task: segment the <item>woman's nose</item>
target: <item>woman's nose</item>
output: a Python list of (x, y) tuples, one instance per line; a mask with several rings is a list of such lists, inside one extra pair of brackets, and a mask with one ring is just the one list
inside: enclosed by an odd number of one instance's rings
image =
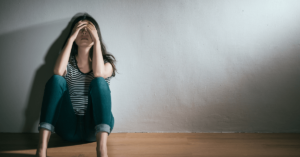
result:
[(82, 31), (82, 33), (87, 33), (87, 28), (83, 28)]

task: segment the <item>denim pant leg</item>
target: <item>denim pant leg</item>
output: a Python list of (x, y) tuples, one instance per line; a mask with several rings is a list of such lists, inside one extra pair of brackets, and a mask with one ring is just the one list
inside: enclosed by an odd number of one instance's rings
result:
[(53, 133), (56, 133), (64, 139), (70, 141), (76, 141), (80, 140), (80, 136), (76, 135), (77, 127), (77, 118), (74, 112), (70, 98), (66, 80), (62, 76), (58, 75), (53, 75), (47, 82), (45, 86), (44, 94), (41, 111), (40, 122), (38, 129), (43, 128), (49, 130)]
[(85, 140), (90, 141), (95, 141), (96, 139), (96, 134), (99, 132), (107, 132), (109, 136), (112, 130), (113, 130), (114, 124), (114, 118), (111, 111), (111, 92), (109, 86), (103, 77), (95, 77), (91, 82), (89, 87), (89, 91), (88, 104), (86, 112), (84, 121), (85, 127)]
[(59, 111), (59, 105), (61, 101), (62, 96), (66, 89), (65, 87), (66, 83), (66, 81), (62, 76), (58, 75), (53, 75), (47, 82), (45, 86), (44, 93), (41, 110), (40, 120), (38, 130), (40, 130), (40, 128), (44, 128), (52, 132), (53, 133), (55, 133), (55, 130), (54, 125), (56, 124), (58, 116), (57, 111)]
[(55, 132), (63, 139), (67, 141), (74, 142), (80, 142), (82, 138), (81, 135), (81, 126), (82, 128), (81, 119), (83, 118), (80, 118), (81, 116), (75, 114), (72, 103), (71, 102), (69, 91), (68, 89), (67, 89), (63, 96), (63, 97), (59, 114), (57, 122), (55, 126)]

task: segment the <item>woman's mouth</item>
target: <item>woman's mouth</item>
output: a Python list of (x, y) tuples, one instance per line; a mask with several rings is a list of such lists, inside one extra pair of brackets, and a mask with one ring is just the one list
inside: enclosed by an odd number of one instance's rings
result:
[(80, 40), (89, 40), (87, 38), (83, 38)]

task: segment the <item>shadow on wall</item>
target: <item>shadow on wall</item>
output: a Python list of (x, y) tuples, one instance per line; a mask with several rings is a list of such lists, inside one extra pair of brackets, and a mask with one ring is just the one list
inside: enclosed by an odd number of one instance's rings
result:
[[(36, 71), (34, 75), (29, 94), (27, 96), (27, 103), (24, 115), (24, 124), (22, 130), (23, 133), (32, 132), (33, 129), (37, 131), (36, 122), (39, 121), (42, 102), (44, 92), (44, 88), (46, 83), (50, 78), (53, 74), (53, 69), (60, 50), (64, 42), (68, 35), (72, 21), (78, 16), (82, 13), (78, 13), (70, 20), (67, 26), (63, 29), (61, 33), (57, 38), (52, 44), (46, 53), (44, 59), (44, 64), (39, 67)], [(2, 43), (0, 44), (4, 46), (4, 49), (10, 52), (6, 54), (6, 58), (16, 58), (16, 62), (21, 61), (18, 63), (29, 64), (34, 58), (27, 57), (33, 54), (30, 54), (20, 53), (20, 47), (13, 47), (7, 46), (13, 41), (15, 45), (26, 45), (21, 49), (26, 52), (30, 53), (30, 50), (33, 49), (36, 51), (43, 47), (48, 47), (46, 46), (41, 46), (38, 44), (44, 44), (44, 41), (38, 41), (34, 38), (40, 39), (47, 35), (48, 33), (52, 31), (55, 24), (50, 23), (45, 25), (31, 27), (24, 30), (18, 31), (12, 33), (1, 35), (0, 40)], [(38, 139), (39, 135), (35, 133), (36, 134), (30, 134), (17, 138), (15, 142), (13, 142), (16, 135), (10, 136), (11, 134), (7, 136), (12, 138), (7, 140), (7, 144), (11, 143), (12, 145), (4, 148), (0, 148), (0, 151), (18, 150), (31, 149), (37, 149)], [(51, 137), (48, 148), (75, 145), (83, 143), (76, 143), (64, 141), (57, 135), (54, 133)], [(9, 156), (31, 156), (33, 155), (18, 154), (5, 154)], [(20, 141), (25, 143), (19, 148), (15, 144), (20, 142)], [(14, 64), (10, 61), (7, 61), (7, 64)], [(19, 78), (18, 80), (23, 80), (19, 76), (23, 74), (18, 74)], [(30, 74), (26, 73), (22, 76), (28, 76)], [(16, 66), (27, 66), (18, 64)], [(1, 156), (5, 156), (2, 151)], [(33, 45), (35, 48), (31, 48)], [(13, 77), (12, 75), (7, 77)], [(15, 86), (19, 86), (16, 83)], [(3, 141), (6, 139), (2, 139), (2, 143)], [(10, 72), (9, 74), (14, 74)], [(39, 51), (38, 53), (43, 51)]]

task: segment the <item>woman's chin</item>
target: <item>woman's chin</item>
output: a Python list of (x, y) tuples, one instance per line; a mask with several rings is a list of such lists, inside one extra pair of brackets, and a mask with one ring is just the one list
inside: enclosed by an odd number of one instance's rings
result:
[(94, 42), (81, 42), (80, 44), (76, 44), (80, 47), (90, 47), (94, 45)]

